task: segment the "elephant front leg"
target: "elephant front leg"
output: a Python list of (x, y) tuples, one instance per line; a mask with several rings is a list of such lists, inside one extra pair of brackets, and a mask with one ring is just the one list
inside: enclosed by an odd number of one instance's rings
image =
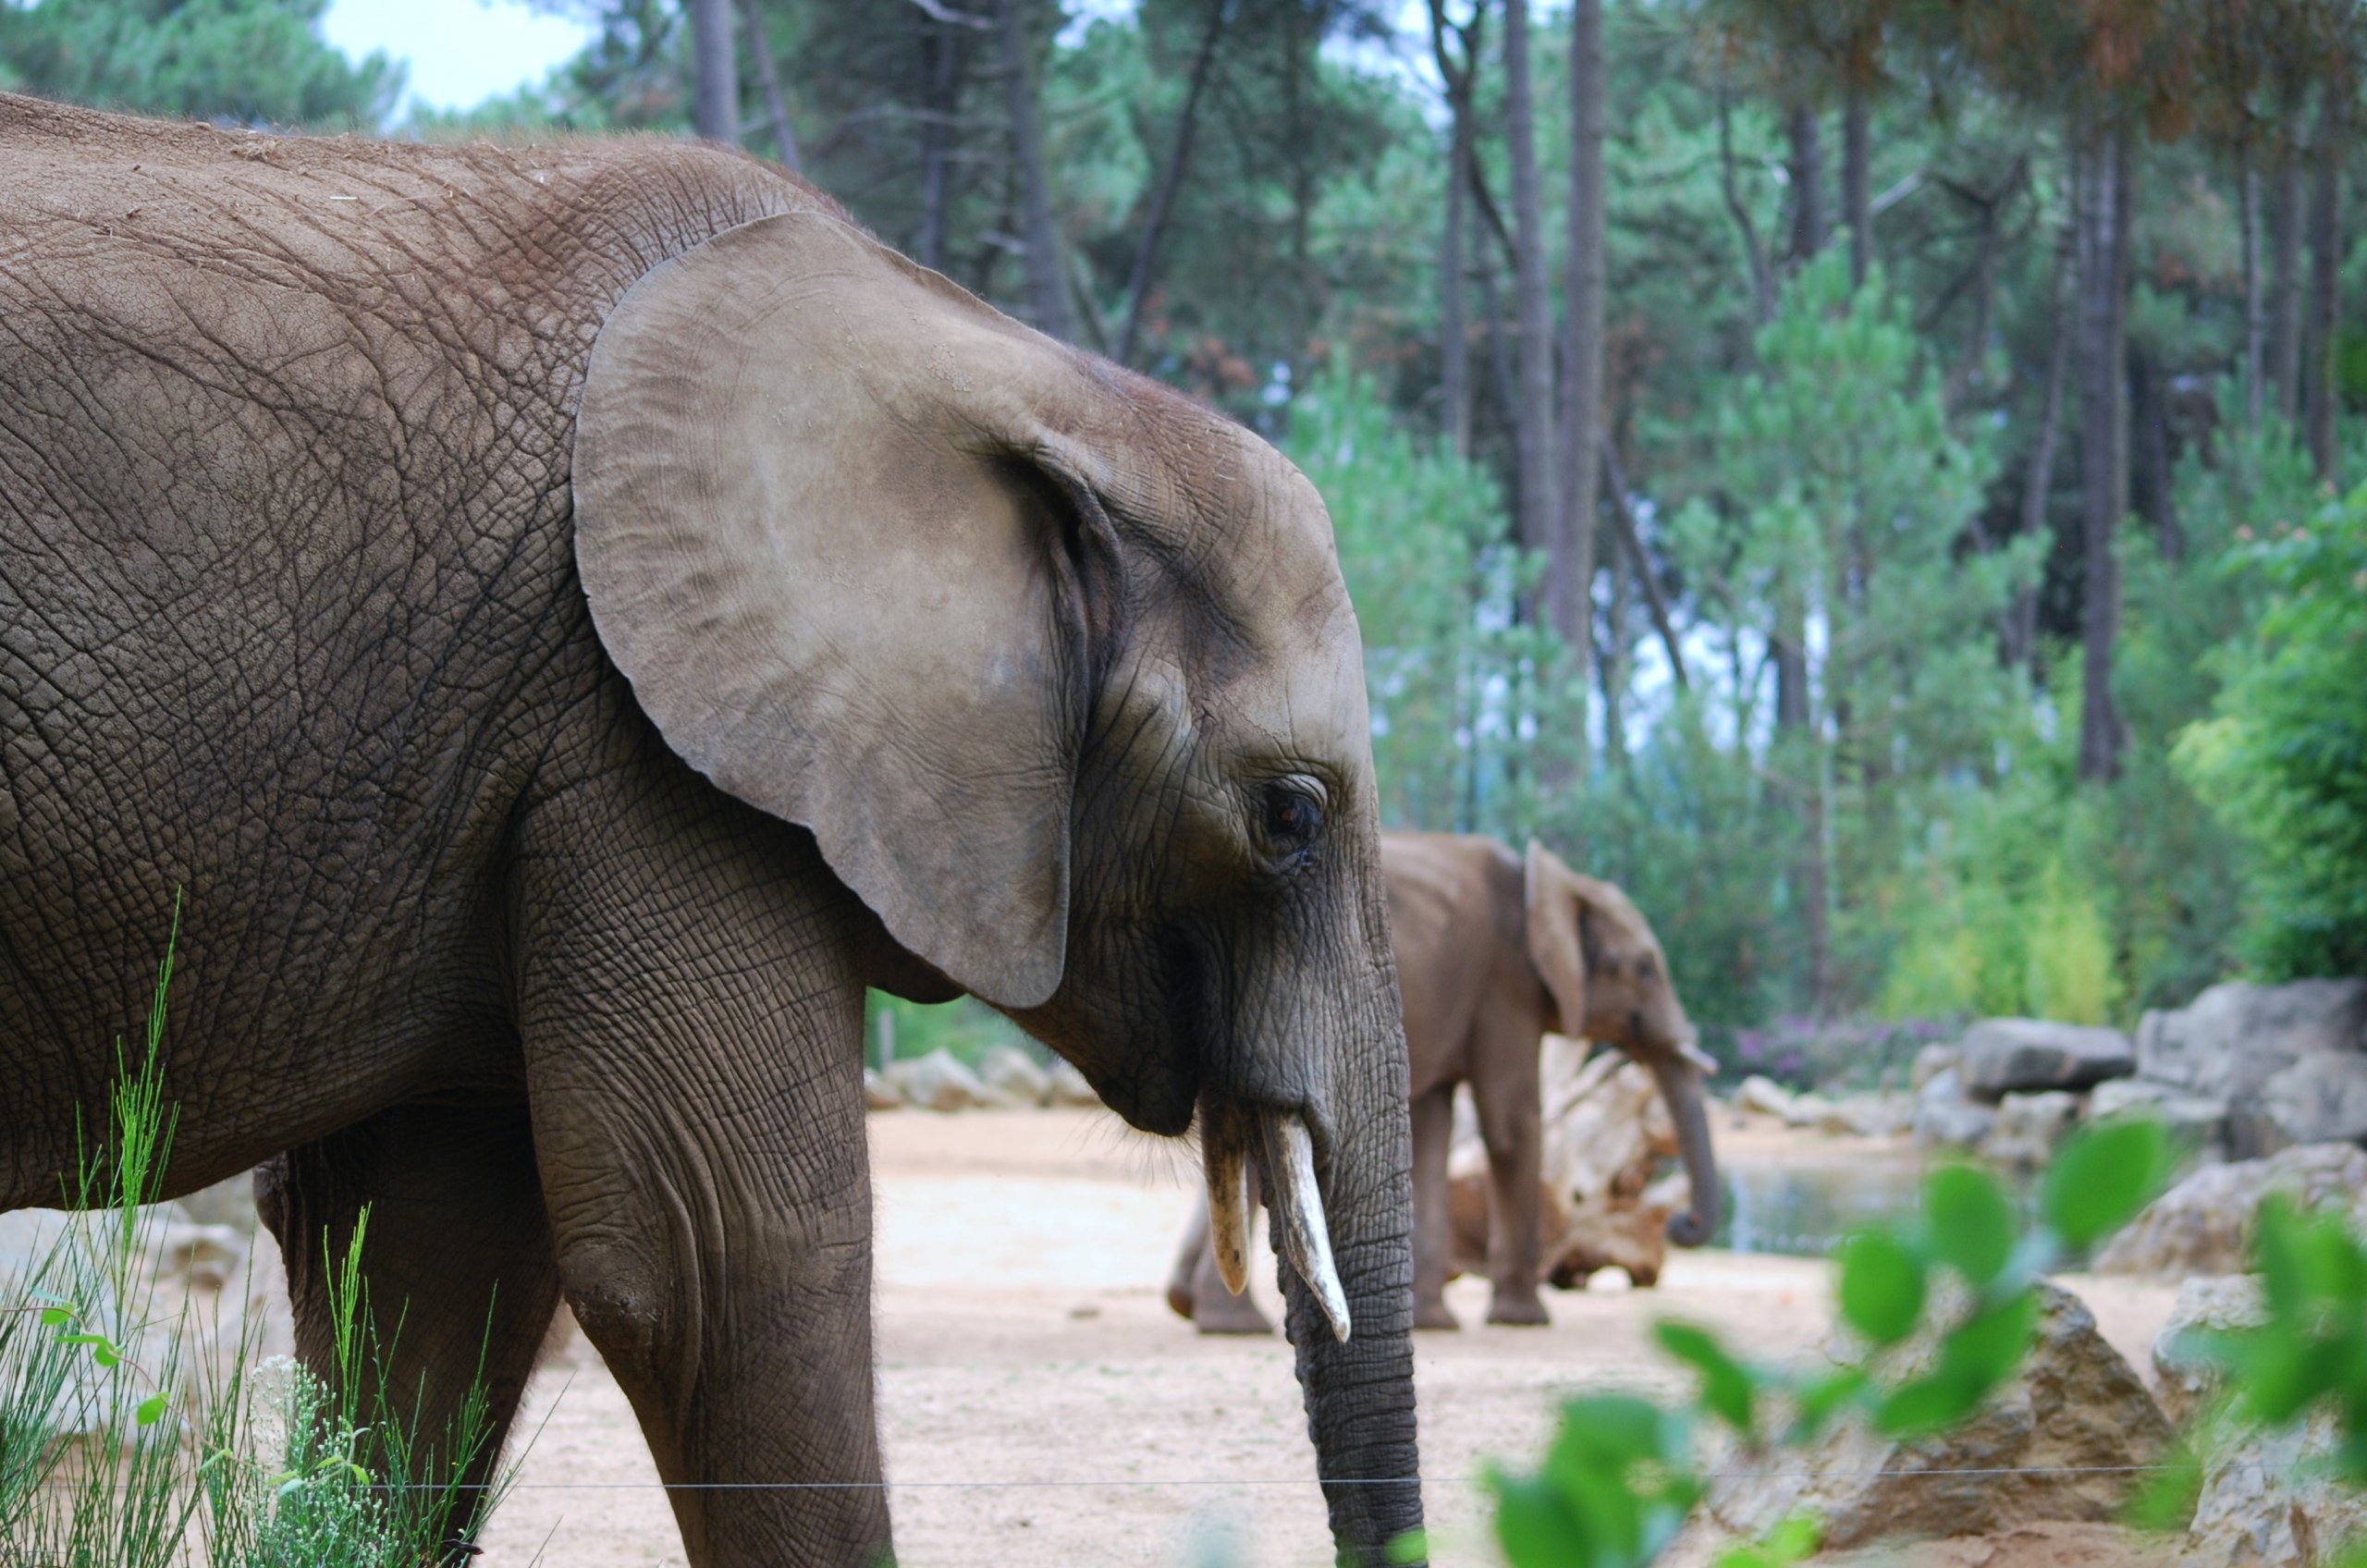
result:
[(460, 1476), (460, 1501), (450, 1516), (432, 1522), (437, 1537), (459, 1544), (471, 1531), (470, 1513), (493, 1470), (558, 1299), (558, 1274), (523, 1107), (407, 1106), (283, 1154), (255, 1172), (259, 1212), (280, 1243), (287, 1268), (297, 1348), (307, 1367), (327, 1381), (337, 1376), (331, 1283), (354, 1243), (357, 1219), (369, 1210), (359, 1257), (371, 1333), (361, 1375), (363, 1420), (378, 1425), (369, 1390), (382, 1386), (396, 1408), (386, 1413), (412, 1435), (411, 1484), (441, 1482), (455, 1462), (461, 1414), (473, 1384), (484, 1392), (484, 1426)]
[(1490, 1166), (1488, 1266), (1491, 1283), (1490, 1325), (1543, 1326), (1551, 1320), (1539, 1292), (1542, 1265), (1542, 1130), (1537, 1047), (1533, 1033), (1522, 1040), (1489, 1054), (1502, 1066), (1492, 1079), (1475, 1083), (1475, 1104)]
[(1455, 1330), (1461, 1327), (1444, 1303), (1443, 1291), (1452, 1265), (1453, 1250), (1449, 1175), (1454, 1084), (1449, 1082), (1417, 1097), (1412, 1104), (1413, 1188), (1415, 1207), (1414, 1259), (1414, 1320), (1417, 1329)]

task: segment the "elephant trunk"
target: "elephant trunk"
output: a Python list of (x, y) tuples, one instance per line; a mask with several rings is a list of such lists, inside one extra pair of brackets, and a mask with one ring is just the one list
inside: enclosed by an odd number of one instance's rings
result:
[(1653, 1053), (1647, 1061), (1675, 1126), (1681, 1157), (1689, 1182), (1691, 1204), (1688, 1211), (1671, 1217), (1666, 1234), (1678, 1246), (1694, 1247), (1703, 1245), (1713, 1236), (1720, 1219), (1721, 1188), (1708, 1122), (1705, 1090), (1701, 1073), (1685, 1055)]

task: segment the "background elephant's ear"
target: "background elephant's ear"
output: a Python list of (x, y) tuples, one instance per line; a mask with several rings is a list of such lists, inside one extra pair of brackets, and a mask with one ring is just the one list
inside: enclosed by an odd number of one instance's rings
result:
[(1587, 1019), (1587, 980), (1580, 929), (1581, 904), (1576, 875), (1556, 856), (1533, 839), (1527, 845), (1525, 868), (1527, 948), (1533, 966), (1551, 994), (1561, 1015), (1562, 1034), (1582, 1037)]
[(1065, 549), (1076, 515), (1046, 469), (1039, 412), (1075, 392), (1075, 361), (821, 210), (752, 222), (654, 269), (630, 290), (604, 324), (591, 354), (572, 455), (577, 558), (597, 634), (670, 748), (735, 797), (812, 830), (828, 863), (903, 944), (976, 995), (1014, 1008), (1040, 1004), (1057, 988), (1064, 962), (1071, 793), (1087, 701), (1082, 614)]

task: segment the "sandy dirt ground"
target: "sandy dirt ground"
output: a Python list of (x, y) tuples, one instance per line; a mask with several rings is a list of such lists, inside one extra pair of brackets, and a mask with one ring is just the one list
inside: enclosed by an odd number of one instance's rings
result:
[[(1012, 1565), (1201, 1563), (1223, 1542), (1241, 1568), (1318, 1564), (1331, 1559), (1298, 1391), (1282, 1341), (1202, 1338), (1167, 1311), (1160, 1290), (1197, 1178), (1176, 1147), (1136, 1136), (1099, 1111), (972, 1112), (950, 1118), (903, 1110), (870, 1120), (877, 1192), (879, 1402), (899, 1561), (910, 1568), (986, 1560)], [(1485, 1283), (1461, 1280), (1449, 1292), (1466, 1330), (1417, 1339), (1427, 1509), (1438, 1563), (1494, 1563), (1475, 1476), (1488, 1456), (1532, 1457), (1541, 1450), (1559, 1397), (1617, 1385), (1672, 1393), (1683, 1381), (1647, 1343), (1651, 1322), (1669, 1315), (1711, 1325), (1760, 1357), (1805, 1351), (1830, 1323), (1825, 1267), (1809, 1259), (1675, 1253), (1657, 1291), (1625, 1291), (1614, 1273), (1588, 1293), (1550, 1293), (1551, 1329), (1484, 1328)], [(684, 1562), (665, 1500), (623, 1396), (579, 1335), (535, 1379), (521, 1430), (535, 1434), (511, 1495), (484, 1539), (486, 1567), (624, 1568)], [(1949, 1547), (1933, 1568), (2082, 1568), (2128, 1560), (2116, 1532), (2071, 1527)], [(2139, 1365), (2175, 1293), (2165, 1287), (2067, 1280), (2091, 1305), (2106, 1335)], [(1833, 1143), (1761, 1128), (1720, 1132), (1728, 1160), (1833, 1157)], [(1254, 1288), (1272, 1306), (1271, 1272)]]

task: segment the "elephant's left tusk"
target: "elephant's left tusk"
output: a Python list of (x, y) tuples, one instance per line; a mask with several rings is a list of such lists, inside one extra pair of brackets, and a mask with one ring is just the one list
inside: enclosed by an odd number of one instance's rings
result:
[(1316, 1176), (1311, 1136), (1303, 1120), (1294, 1113), (1269, 1113), (1261, 1118), (1267, 1167), (1274, 1187), (1273, 1226), (1282, 1252), (1311, 1291), (1340, 1342), (1349, 1341), (1351, 1325), (1344, 1291), (1337, 1274), (1328, 1236), (1328, 1224)]
[(1246, 1287), (1249, 1224), (1245, 1142), (1237, 1117), (1211, 1117), (1204, 1137), (1204, 1165), (1208, 1195), (1211, 1245), (1220, 1277), (1230, 1293), (1239, 1296)]

